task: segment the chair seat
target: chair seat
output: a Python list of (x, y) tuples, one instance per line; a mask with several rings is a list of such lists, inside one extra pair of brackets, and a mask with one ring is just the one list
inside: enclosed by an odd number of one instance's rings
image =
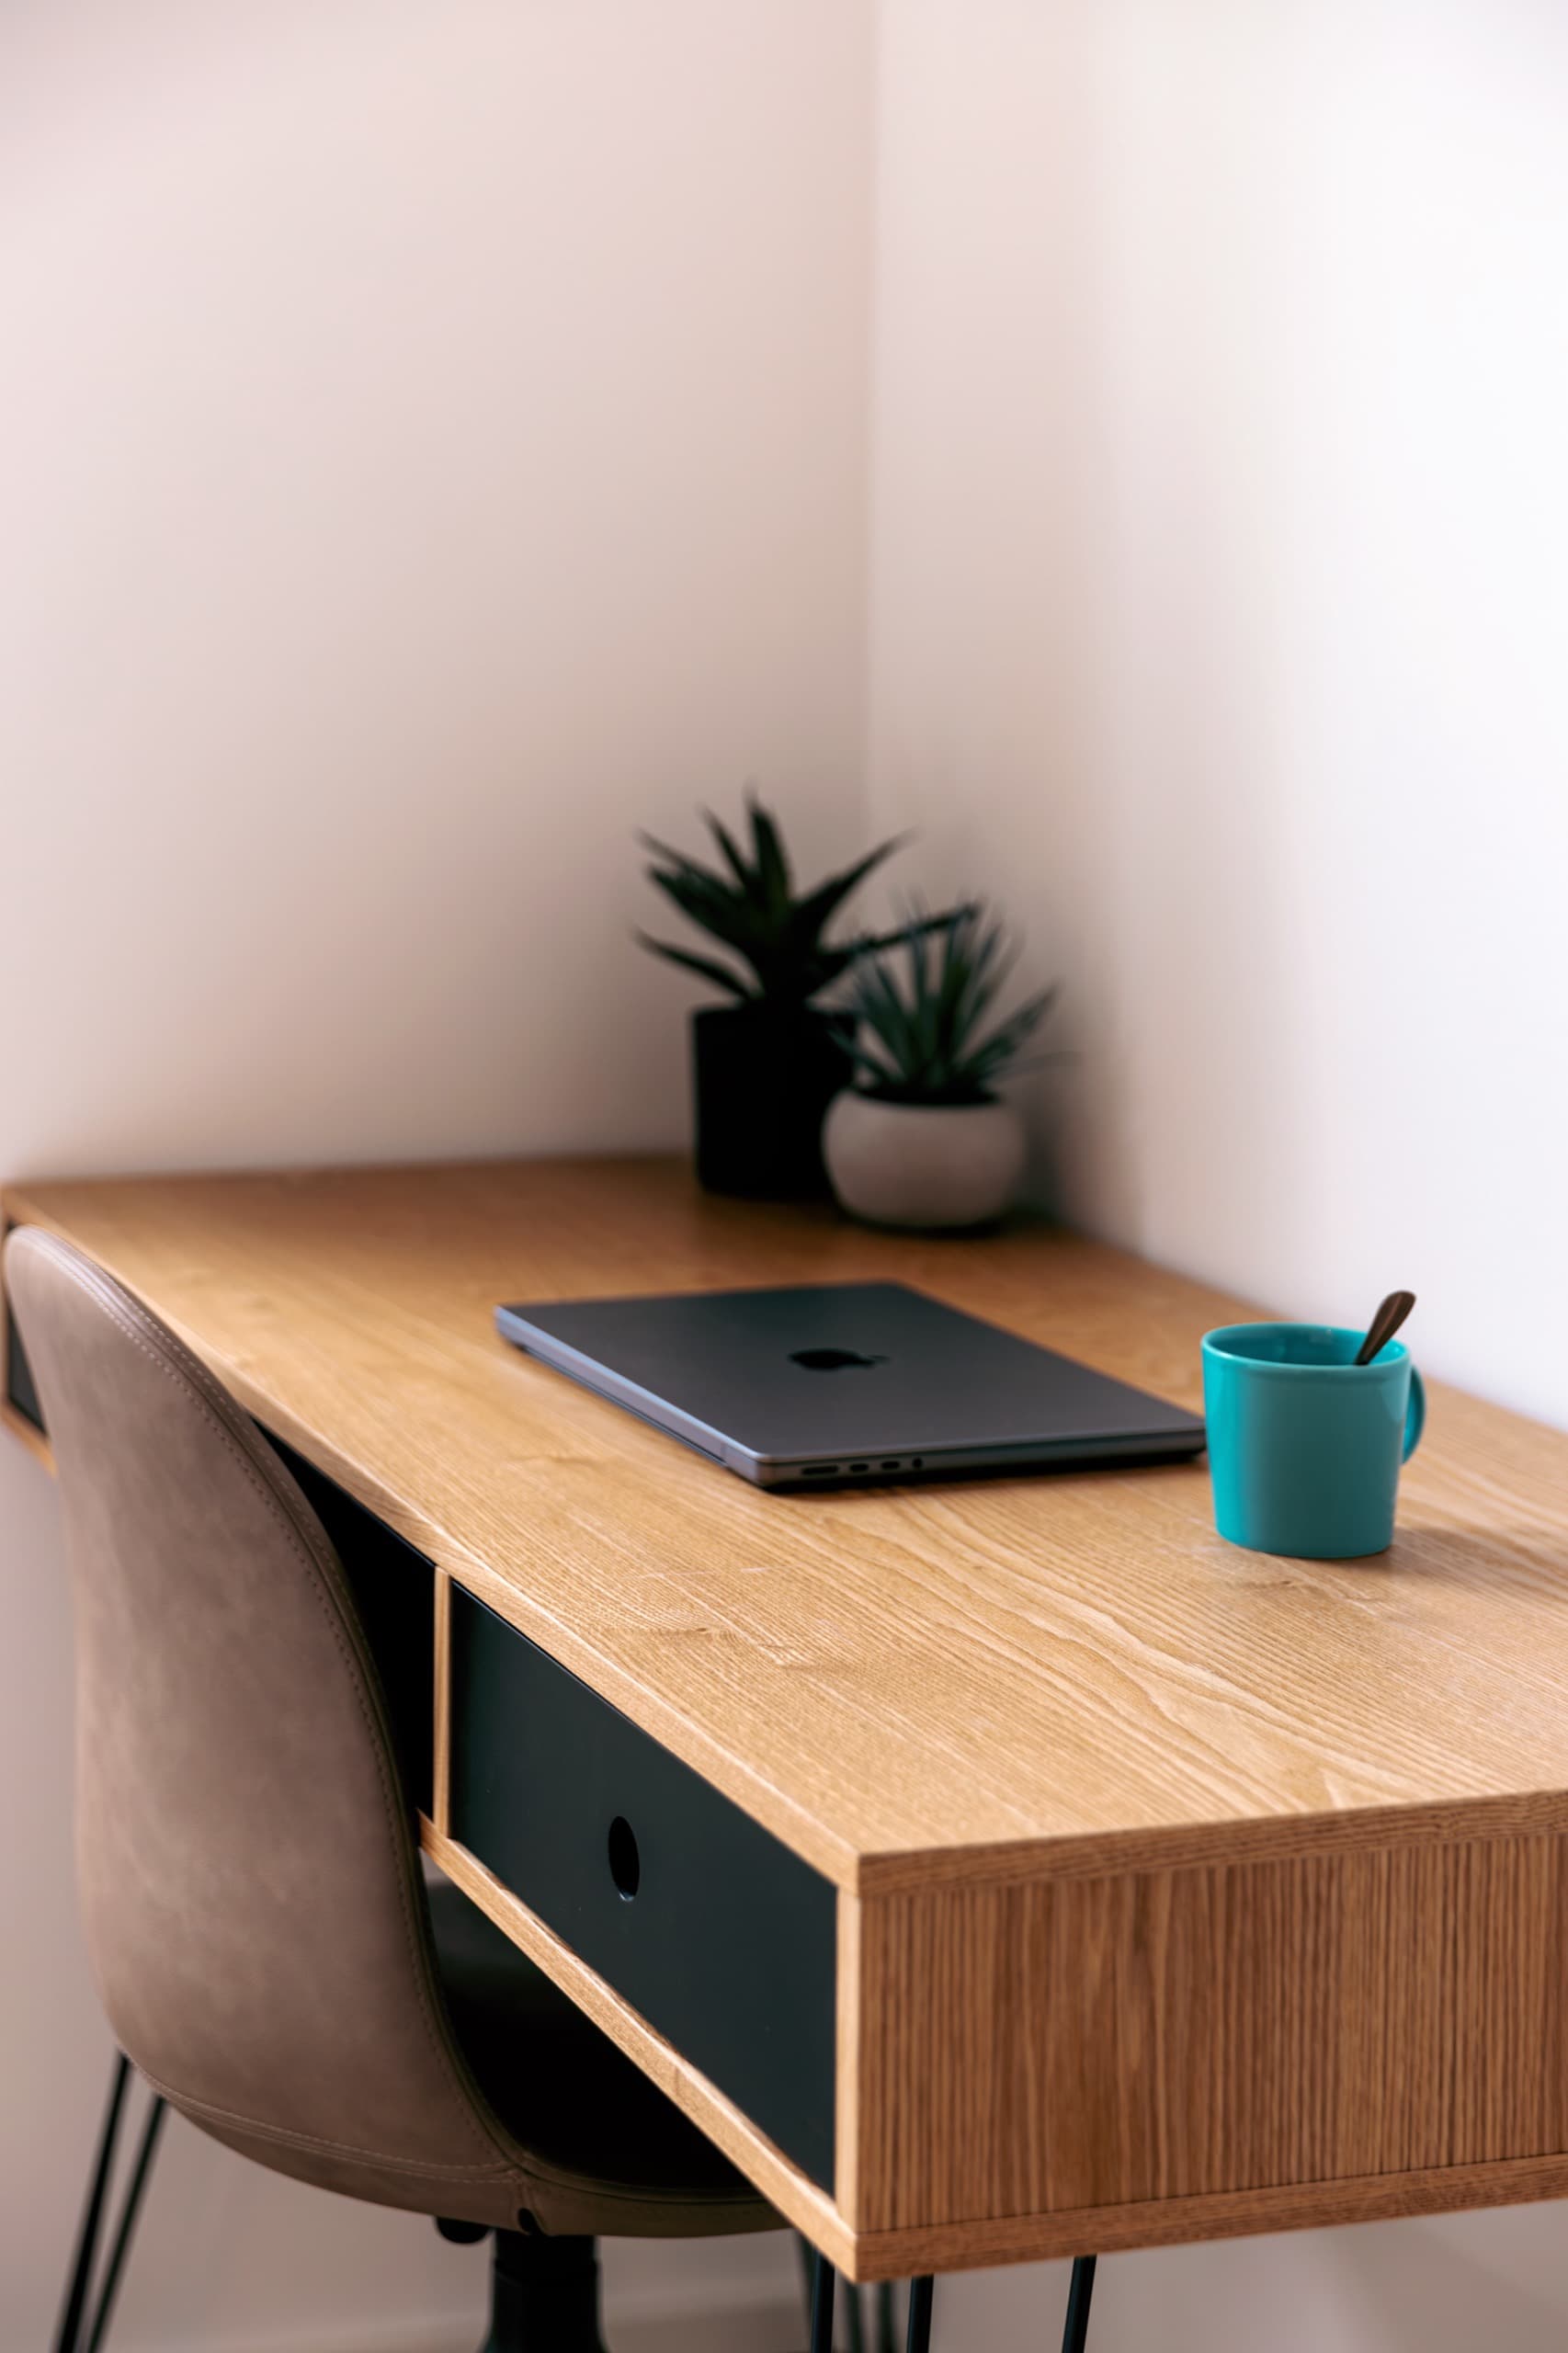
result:
[(711, 2143), (454, 1883), (432, 1876), (427, 1891), (442, 1989), (459, 2043), (486, 2100), (517, 2140), (554, 2169), (670, 2198), (755, 2204), (755, 2216), (740, 2227), (776, 2227), (779, 2219)]

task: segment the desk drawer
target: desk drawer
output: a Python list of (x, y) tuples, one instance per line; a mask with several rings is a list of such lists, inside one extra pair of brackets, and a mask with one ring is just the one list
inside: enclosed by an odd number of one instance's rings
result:
[(836, 1901), (833, 1884), (536, 1645), (460, 1587), (451, 1593), (449, 1832), (822, 2187), (831, 2188), (834, 2147)]

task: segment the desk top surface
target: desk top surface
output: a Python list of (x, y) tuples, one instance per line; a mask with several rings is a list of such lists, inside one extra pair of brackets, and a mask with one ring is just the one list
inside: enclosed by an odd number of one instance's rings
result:
[(1435, 1386), (1425, 1444), (1405, 1475), (1395, 1546), (1378, 1561), (1323, 1565), (1244, 1553), (1216, 1537), (1202, 1464), (795, 1496), (764, 1495), (500, 1342), (490, 1321), (495, 1301), (812, 1280), (901, 1279), (1186, 1404), (1200, 1405), (1199, 1334), (1245, 1310), (1223, 1296), (1042, 1224), (959, 1242), (898, 1237), (843, 1224), (829, 1210), (739, 1203), (701, 1195), (683, 1164), (612, 1159), (15, 1186), (6, 1211), (74, 1240), (169, 1321), (256, 1415), (837, 1881), (869, 1892), (943, 1879), (1109, 1869), (1568, 1824), (1568, 1437)]

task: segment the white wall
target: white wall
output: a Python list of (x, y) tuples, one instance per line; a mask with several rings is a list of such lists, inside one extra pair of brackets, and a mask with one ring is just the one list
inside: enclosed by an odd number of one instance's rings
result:
[[(869, 784), (874, 822), (920, 824), (930, 885), (993, 890), (1027, 927), (1032, 968), (1066, 981), (1061, 1032), (1081, 1059), (1030, 1086), (1045, 1177), (1087, 1225), (1285, 1308), (1351, 1322), (1396, 1281), (1421, 1291), (1416, 1351), (1434, 1370), (1568, 1426), (1562, 1202), (1568, 1162), (1568, 15), (1520, 0), (889, 0), (881, 12)], [(1546, 2353), (1568, 2325), (1568, 2222), (1553, 2207), (1109, 2260), (1096, 2298), (1096, 2353), (1224, 2345), (1288, 2353), (1468, 2353), (1484, 2342)], [(953, 2282), (941, 2292), (943, 2353), (1048, 2343), (1061, 2283), (1033, 2271)]]
[[(675, 1142), (687, 1128), (681, 983), (629, 941), (648, 905), (631, 835), (640, 823), (678, 832), (755, 773), (785, 804), (804, 857), (847, 854), (859, 839), (869, 10), (833, 0), (276, 0), (10, 1), (0, 27), (0, 790), (4, 797), (0, 1165), (6, 1173)], [(78, 1945), (68, 1870), (68, 1639), (51, 1491), (17, 1448), (0, 1448), (0, 1771), (9, 1826), (0, 2058), (0, 2349), (29, 2353), (48, 2340), (108, 2050)], [(477, 2340), (483, 2258), (441, 2245), (428, 2225), (297, 2190), (175, 2127), (116, 2335), (128, 2350), (267, 2343), (460, 2347)], [(693, 2336), (699, 2305), (787, 2307), (794, 2281), (788, 2245), (614, 2252), (610, 2310)]]
[(1028, 927), (1034, 961), (1069, 983), (1062, 1028), (1083, 1059), (1051, 1086), (1064, 1197), (1089, 1224), (1282, 1306), (1352, 1322), (1395, 1281), (1422, 1292), (1416, 1344), (1426, 1362), (1506, 1402), (1568, 1422), (1561, 1200), (1568, 1158), (1568, 13), (1515, 0), (890, 0), (882, 13), (874, 463), (872, 789), (875, 819), (924, 824), (934, 879), (996, 888)]

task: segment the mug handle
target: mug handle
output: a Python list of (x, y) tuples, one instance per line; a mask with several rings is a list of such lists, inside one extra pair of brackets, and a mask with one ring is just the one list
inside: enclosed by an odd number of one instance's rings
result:
[(1420, 1441), (1424, 1429), (1426, 1415), (1426, 1404), (1424, 1386), (1420, 1374), (1413, 1364), (1411, 1368), (1410, 1386), (1402, 1462), (1409, 1461)]

